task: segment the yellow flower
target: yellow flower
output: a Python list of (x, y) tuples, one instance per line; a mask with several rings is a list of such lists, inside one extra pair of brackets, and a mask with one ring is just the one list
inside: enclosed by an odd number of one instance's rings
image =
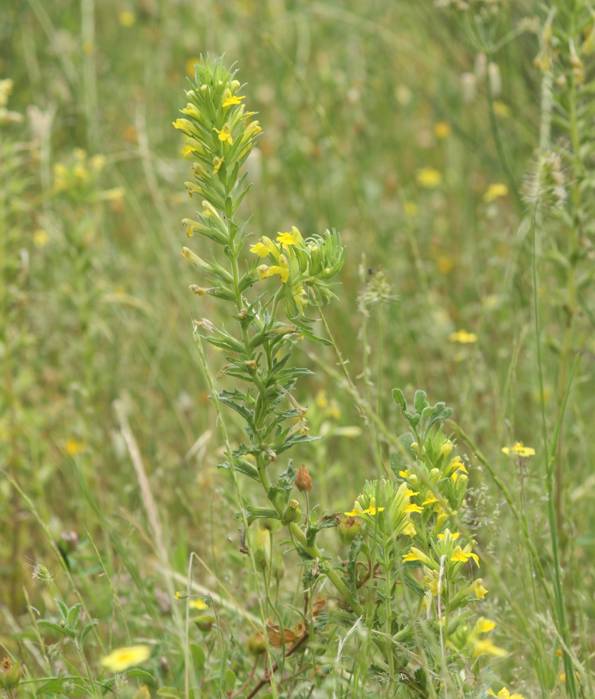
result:
[(222, 105), (224, 109), (228, 108), (235, 105), (240, 105), (241, 101), (245, 99), (245, 96), (237, 95), (232, 95), (231, 93), (227, 93), (227, 96), (225, 96)]
[(33, 242), (36, 247), (41, 248), (46, 246), (49, 241), (49, 236), (46, 230), (39, 228), (34, 231), (33, 236)]
[(200, 62), (200, 58), (192, 57), (186, 60), (185, 66), (186, 74), (190, 77), (194, 77), (196, 65)]
[(403, 534), (407, 536), (412, 537), (416, 535), (417, 531), (413, 522), (408, 522), (405, 526), (403, 530)]
[(476, 633), (481, 634), (489, 633), (495, 629), (496, 625), (494, 621), (484, 617), (480, 617), (476, 622), (475, 629)]
[(419, 513), (423, 512), (423, 507), (420, 506), (414, 503), (409, 503), (411, 504), (406, 505), (404, 509), (404, 512), (409, 513)]
[(449, 339), (452, 342), (463, 344), (471, 344), (477, 342), (478, 336), (471, 332), (462, 329), (457, 331), (450, 334)]
[(417, 174), (417, 182), (423, 187), (430, 189), (438, 187), (442, 180), (442, 174), (437, 170), (431, 167), (427, 167), (419, 170)]
[(443, 456), (449, 456), (452, 451), (454, 447), (454, 445), (452, 441), (448, 439), (446, 439), (442, 444), (440, 448), (440, 455)]
[(534, 448), (525, 446), (521, 441), (517, 441), (510, 447), (504, 447), (500, 450), (506, 455), (516, 455), (522, 458), (528, 458), (534, 456), (536, 452)]
[(195, 133), (194, 128), (192, 124), (188, 119), (182, 118), (178, 118), (172, 122), (172, 126), (176, 129), (181, 131), (185, 134), (192, 137)]
[(475, 596), (478, 600), (484, 599), (488, 592), (487, 588), (483, 584), (483, 579), (479, 578), (472, 583), (471, 587), (473, 592)]
[(184, 108), (180, 110), (181, 113), (186, 115), (197, 119), (200, 118), (200, 112), (195, 104), (189, 103)]
[(84, 451), (86, 445), (82, 442), (74, 438), (70, 438), (65, 442), (65, 447), (66, 453), (70, 456), (75, 456)]
[(438, 499), (433, 495), (429, 495), (422, 503), (422, 507), (429, 506), (427, 505), (432, 505), (438, 502)]
[(118, 648), (108, 655), (102, 658), (101, 664), (113, 672), (121, 672), (129, 668), (140, 664), (146, 661), (150, 655), (150, 650), (149, 646), (143, 645)]
[(510, 115), (510, 108), (503, 102), (498, 100), (494, 102), (493, 108), (494, 106), (494, 111), (496, 115), (502, 118), (508, 118)]
[(421, 562), (427, 565), (433, 566), (434, 562), (422, 551), (416, 547), (411, 547), (408, 553), (404, 554), (402, 557), (403, 562)]
[(460, 456), (455, 456), (449, 463), (448, 468), (449, 472), (451, 471), (455, 472), (459, 471), (466, 474), (468, 473), (467, 469), (465, 465)]
[(268, 247), (262, 242), (258, 242), (254, 244), (249, 249), (251, 253), (263, 258), (269, 255), (270, 251)]
[(279, 232), (276, 238), (277, 242), (281, 244), (285, 248), (303, 243), (303, 239), (301, 234), (299, 230), (294, 226), (293, 226), (290, 232)]
[(406, 479), (410, 478), (411, 474), (412, 473), (408, 470), (407, 469), (403, 470), (400, 470), (399, 472), (399, 476), (405, 479)]
[(438, 534), (438, 539), (442, 541), (443, 541), (448, 537), (451, 541), (455, 541), (459, 539), (460, 537), (460, 533), (458, 532), (452, 532), (448, 529), (444, 531), (446, 532), (442, 532)]
[(289, 269), (286, 261), (282, 257), (279, 265), (260, 265), (257, 269), (259, 275), (261, 279), (269, 278), (278, 275), (283, 283), (287, 283), (289, 275)]
[(208, 610), (208, 606), (204, 600), (198, 598), (190, 600), (188, 604), (189, 608), (194, 609), (200, 611)]
[(355, 509), (349, 512), (342, 513), (346, 516), (351, 517), (356, 517), (364, 515), (368, 515), (373, 516), (384, 511), (385, 507), (377, 507), (374, 502), (371, 502), (367, 509), (362, 509), (357, 502), (355, 506)]
[(119, 14), (118, 18), (120, 23), (122, 27), (128, 28), (134, 25), (136, 20), (135, 14), (130, 10), (122, 10)]
[(486, 203), (490, 203), (494, 201), (499, 198), (505, 197), (508, 193), (508, 188), (505, 184), (501, 183), (492, 183), (488, 188), (484, 194), (483, 198)]
[(504, 649), (497, 646), (489, 639), (479, 639), (474, 642), (473, 652), (474, 656), (478, 657), (482, 655), (492, 655), (498, 657), (504, 657), (509, 654)]
[(224, 158), (216, 156), (215, 156), (212, 161), (213, 165), (213, 171), (215, 174), (218, 173), (224, 161)]
[(506, 687), (502, 687), (497, 694), (491, 688), (487, 692), (489, 696), (497, 697), (499, 699), (524, 699), (524, 696), (519, 693), (511, 693)]
[(222, 129), (213, 129), (217, 132), (219, 141), (223, 143), (228, 143), (229, 145), (233, 145), (233, 137), (230, 129), (228, 124), (225, 124)]
[(437, 139), (442, 140), (447, 138), (451, 133), (451, 129), (448, 123), (443, 121), (438, 121), (434, 126), (434, 133)]
[(476, 564), (479, 568), (479, 556), (470, 550), (465, 550), (470, 548), (468, 546), (464, 550), (459, 544), (455, 549), (451, 557), (451, 562), (460, 562), (465, 563), (469, 560), (472, 559)]

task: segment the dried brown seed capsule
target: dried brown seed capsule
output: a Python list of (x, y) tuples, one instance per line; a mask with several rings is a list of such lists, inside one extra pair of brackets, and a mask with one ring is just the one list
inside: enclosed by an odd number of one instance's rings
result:
[(313, 482), (312, 478), (306, 466), (302, 465), (298, 469), (295, 480), (295, 484), (299, 491), (304, 492), (309, 492), (312, 490)]

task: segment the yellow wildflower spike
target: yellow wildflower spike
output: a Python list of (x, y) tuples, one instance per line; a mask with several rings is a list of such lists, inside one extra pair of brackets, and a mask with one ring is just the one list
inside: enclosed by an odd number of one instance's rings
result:
[(180, 110), (181, 113), (192, 117), (197, 119), (200, 118), (200, 112), (196, 106), (192, 103), (188, 103), (184, 108)]
[(241, 104), (241, 103), (245, 98), (245, 96), (239, 95), (233, 95), (229, 92), (224, 99), (222, 105), (223, 108), (226, 109), (232, 106)]

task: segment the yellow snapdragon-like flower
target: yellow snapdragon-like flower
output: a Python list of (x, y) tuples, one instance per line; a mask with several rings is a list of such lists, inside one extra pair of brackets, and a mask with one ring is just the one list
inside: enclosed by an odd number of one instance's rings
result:
[(488, 592), (488, 590), (483, 584), (483, 580), (480, 578), (476, 578), (478, 579), (474, 580), (471, 586), (473, 592), (475, 596), (478, 600), (484, 599)]
[(344, 515), (350, 517), (356, 517), (364, 515), (368, 515), (373, 516), (384, 511), (385, 507), (377, 507), (374, 499), (371, 499), (369, 506), (365, 509), (361, 508), (361, 506), (356, 502), (353, 510), (349, 512), (345, 512)]
[(523, 442), (517, 441), (510, 447), (504, 447), (500, 450), (506, 455), (516, 455), (522, 458), (528, 458), (534, 456), (536, 452), (534, 448), (530, 447), (524, 445)]
[(475, 625), (475, 629), (476, 633), (481, 634), (489, 633), (495, 629), (496, 623), (492, 620), (484, 617), (480, 617), (477, 621)]
[(214, 129), (218, 135), (219, 142), (230, 144), (228, 145), (233, 145), (234, 141), (229, 125), (225, 124), (221, 129)]
[(452, 342), (460, 344), (472, 344), (477, 342), (478, 338), (476, 334), (462, 329), (457, 331), (450, 334), (448, 339)]
[(500, 647), (495, 645), (490, 639), (479, 639), (474, 642), (473, 649), (473, 654), (476, 658), (482, 655), (491, 655), (497, 657), (504, 657), (508, 655), (507, 651)]
[(188, 606), (192, 609), (196, 610), (201, 611), (207, 610), (209, 608), (206, 602), (203, 599), (197, 598), (189, 601)]
[(411, 547), (409, 551), (405, 554), (402, 557), (403, 562), (420, 562), (430, 566), (434, 566), (435, 565), (431, 558), (417, 547)]
[(282, 255), (278, 265), (260, 265), (257, 269), (260, 278), (263, 279), (270, 278), (278, 275), (283, 283), (287, 283), (289, 276), (289, 268), (285, 259)]
[(411, 504), (406, 505), (404, 509), (405, 514), (406, 513), (419, 513), (423, 512), (423, 507), (418, 505), (414, 503), (409, 503)]
[(224, 97), (222, 105), (224, 109), (226, 109), (232, 106), (239, 105), (246, 97), (242, 95), (234, 95), (229, 92), (227, 92), (225, 97)]
[(279, 232), (276, 238), (277, 242), (281, 244), (285, 248), (293, 246), (302, 244), (303, 240), (302, 236), (299, 230), (294, 226), (293, 226), (290, 232)]
[(121, 672), (129, 668), (143, 663), (150, 657), (150, 648), (146, 645), (136, 645), (134, 646), (124, 647), (116, 649), (106, 656), (102, 658), (101, 663), (102, 665), (113, 672)]
[(455, 562), (460, 562), (465, 563), (469, 560), (472, 559), (479, 568), (480, 563), (479, 560), (479, 556), (475, 553), (471, 551), (469, 546), (462, 548), (459, 544), (452, 553), (450, 561)]

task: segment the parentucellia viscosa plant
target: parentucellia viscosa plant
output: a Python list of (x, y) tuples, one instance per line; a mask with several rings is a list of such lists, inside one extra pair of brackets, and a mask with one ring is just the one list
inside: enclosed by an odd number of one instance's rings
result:
[[(496, 623), (480, 615), (479, 608), (488, 591), (475, 572), (481, 564), (465, 518), (468, 467), (443, 429), (450, 412), (444, 404), (430, 405), (424, 393), (417, 391), (412, 407), (398, 390), (394, 396), (411, 430), (400, 438), (401, 449), (391, 457), (394, 478), (367, 482), (351, 510), (341, 514), (316, 514), (309, 497), (314, 483), (307, 470), (282, 461), (289, 449), (310, 440), (304, 409), (294, 395), (297, 379), (311, 372), (293, 363), (295, 345), (306, 340), (324, 342), (313, 333), (319, 307), (333, 298), (331, 284), (343, 267), (344, 252), (338, 233), (304, 236), (297, 228), (252, 240), (240, 208), (249, 188), (242, 168), (262, 129), (247, 107), (234, 71), (219, 61), (206, 60), (197, 64), (194, 82), (186, 93), (188, 102), (173, 125), (185, 135), (185, 153), (194, 160), (193, 177), (185, 186), (202, 203), (194, 218), (184, 220), (187, 235), (201, 240), (197, 250), (182, 249), (201, 277), (191, 290), (200, 297), (212, 296), (228, 304), (228, 324), (217, 324), (206, 318), (195, 322), (194, 329), (202, 365), (218, 411), (226, 443), (225, 469), (230, 472), (245, 532), (242, 548), (259, 579), (262, 630), (244, 639), (253, 656), (264, 657), (263, 675), (248, 689), (230, 688), (230, 696), (255, 696), (264, 686), (275, 696), (317, 696), (377, 696), (396, 697), (483, 696), (492, 691), (485, 682), (486, 657), (507, 655), (490, 637)], [(293, 548), (303, 565), (301, 592), (283, 588), (284, 602), (270, 588), (279, 581), (279, 544)], [(219, 390), (205, 359), (203, 341), (221, 350), (226, 360), (220, 373), (228, 385)], [(232, 432), (221, 410), (225, 405), (240, 416), (244, 427), (240, 437)], [(339, 557), (324, 551), (320, 538), (331, 551), (338, 541), (327, 533), (334, 527), (339, 531)], [(240, 482), (243, 477), (260, 485), (260, 498), (255, 493)], [(245, 661), (246, 677), (255, 670)], [(506, 687), (496, 696), (508, 696)]]

